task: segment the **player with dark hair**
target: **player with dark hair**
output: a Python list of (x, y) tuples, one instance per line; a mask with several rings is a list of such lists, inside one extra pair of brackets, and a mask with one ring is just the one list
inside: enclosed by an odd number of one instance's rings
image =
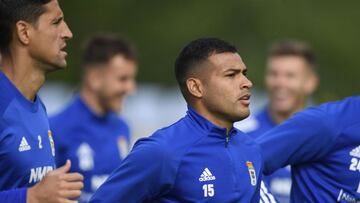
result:
[(238, 202), (259, 202), (259, 187), (262, 171), (262, 159), (259, 154), (257, 145), (245, 134), (232, 127), (234, 122), (246, 118), (249, 114), (250, 91), (252, 84), (246, 77), (247, 69), (235, 47), (222, 40), (214, 38), (201, 38), (191, 42), (184, 48), (176, 59), (175, 68), (175, 74), (182, 93), (188, 105), (187, 115), (172, 125), (156, 131), (152, 136), (139, 140), (130, 153), (104, 184), (99, 188), (90, 201), (91, 203), (106, 202)]
[[(235, 126), (247, 133), (255, 139), (292, 116), (293, 114), (302, 110), (307, 106), (308, 98), (315, 90), (317, 86), (318, 80), (315, 68), (315, 56), (309, 45), (304, 42), (293, 40), (282, 40), (273, 43), (270, 47), (268, 54), (265, 78), (265, 82), (269, 99), (269, 104), (259, 113), (255, 117), (251, 117), (244, 122), (238, 122)], [(290, 202), (291, 174), (289, 166), (278, 170), (269, 176), (264, 176), (263, 179), (279, 202)]]
[(71, 165), (69, 161), (61, 168), (55, 169), (55, 163), (54, 159), (55, 153), (52, 137), (45, 108), (37, 93), (44, 82), (47, 73), (66, 67), (66, 53), (64, 49), (66, 45), (66, 40), (72, 38), (72, 34), (64, 20), (63, 14), (57, 0), (0, 0), (0, 49), (2, 57), (0, 76), (0, 178), (0, 203), (36, 203), (75, 202), (70, 200), (81, 196), (82, 176), (77, 173), (67, 173)]
[(56, 151), (56, 161), (57, 165), (63, 165), (68, 158), (73, 162), (72, 167), (70, 171), (78, 172), (84, 175), (84, 188), (82, 196), (79, 198), (79, 202), (88, 202), (92, 194), (105, 180), (114, 169), (119, 166), (121, 161), (129, 151), (130, 141), (129, 126), (116, 114), (121, 110), (123, 100), (127, 94), (131, 93), (135, 87), (136, 63), (135, 51), (131, 44), (123, 39), (111, 34), (100, 34), (92, 37), (86, 45), (83, 55), (82, 65), (83, 69), (82, 85), (79, 94), (75, 96), (74, 100), (62, 111), (50, 119), (50, 125), (54, 136)]

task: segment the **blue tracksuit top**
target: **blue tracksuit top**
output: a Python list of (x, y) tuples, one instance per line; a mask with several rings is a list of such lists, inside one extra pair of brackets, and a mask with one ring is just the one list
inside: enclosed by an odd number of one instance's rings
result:
[(255, 140), (260, 144), (264, 160), (264, 174), (268, 174), (287, 165), (292, 165), (292, 179), (291, 202), (298, 203), (328, 203), (332, 202), (351, 203), (355, 203), (360, 202), (360, 96), (355, 96), (339, 101), (326, 103), (317, 107), (313, 107), (296, 114), (285, 122), (259, 137)]
[(34, 185), (38, 182), (50, 171), (54, 170), (55, 166), (54, 156), (55, 156), (54, 144), (50, 130), (46, 111), (43, 104), (37, 95), (33, 103), (25, 98), (21, 93), (4, 74), (0, 70), (0, 203), (26, 203), (26, 188)]
[(123, 161), (119, 167), (111, 174), (109, 178), (95, 193), (90, 202), (95, 203), (101, 202), (112, 203), (133, 203), (143, 202), (170, 203), (203, 202), (226, 203), (259, 203), (259, 192), (262, 169), (262, 159), (257, 145), (250, 137), (233, 127), (227, 134), (226, 129), (217, 127), (189, 107), (187, 115), (171, 126), (158, 130), (150, 137), (138, 140), (131, 152)]
[[(286, 166), (288, 167), (281, 168), (270, 175), (266, 176), (263, 176), (263, 180), (270, 189), (272, 194), (276, 197), (277, 201), (281, 203), (285, 203), (290, 202), (291, 175), (290, 166)], [(275, 122), (272, 118), (267, 107), (255, 116), (254, 120), (256, 128), (251, 131), (247, 132), (251, 137), (255, 139), (278, 125)]]
[(108, 177), (113, 170), (118, 167), (122, 160), (129, 150), (129, 126), (114, 112), (110, 112), (104, 115), (100, 116), (94, 113), (78, 94), (73, 100), (64, 110), (50, 118), (50, 127), (53, 133), (53, 137), (55, 142), (56, 156), (56, 163), (58, 167), (64, 165), (67, 159), (71, 159), (72, 165), (70, 171), (81, 173), (84, 177), (84, 186), (81, 197), (77, 200), (81, 203), (88, 202), (93, 193)]

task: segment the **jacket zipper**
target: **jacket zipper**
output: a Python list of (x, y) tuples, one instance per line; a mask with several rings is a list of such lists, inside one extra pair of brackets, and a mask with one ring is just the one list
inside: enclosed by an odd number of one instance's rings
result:
[(225, 146), (227, 149), (229, 142), (230, 138), (229, 133), (226, 134), (225, 142)]
[(231, 134), (227, 133), (225, 139), (225, 144), (226, 152), (229, 158), (231, 167), (232, 174), (234, 183), (234, 187), (237, 188), (238, 188), (238, 180), (236, 171), (235, 166), (234, 160), (231, 153), (228, 144), (229, 146), (230, 139), (230, 135)]

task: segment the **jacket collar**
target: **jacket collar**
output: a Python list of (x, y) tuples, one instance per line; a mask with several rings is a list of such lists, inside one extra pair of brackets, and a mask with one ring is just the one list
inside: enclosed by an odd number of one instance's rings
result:
[(236, 134), (238, 132), (237, 131), (233, 126), (230, 130), (228, 134), (227, 132), (227, 129), (225, 128), (220, 127), (214, 124), (198, 113), (190, 106), (188, 104), (188, 108), (187, 115), (191, 120), (194, 124), (194, 125), (200, 129), (204, 132), (208, 134), (213, 134), (220, 135), (225, 138), (227, 135), (231, 136)]

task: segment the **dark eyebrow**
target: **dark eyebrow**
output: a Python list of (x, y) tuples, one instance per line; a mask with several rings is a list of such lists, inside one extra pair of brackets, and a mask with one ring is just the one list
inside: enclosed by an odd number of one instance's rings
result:
[(63, 20), (65, 18), (62, 16), (60, 16), (56, 18), (51, 22), (56, 23), (57, 23)]
[(230, 73), (239, 73), (242, 71), (239, 69), (229, 69), (225, 71), (225, 74)]
[(246, 67), (243, 69), (235, 68), (231, 68), (224, 71), (225, 73), (232, 72), (238, 73), (241, 72), (247, 72), (247, 68)]

